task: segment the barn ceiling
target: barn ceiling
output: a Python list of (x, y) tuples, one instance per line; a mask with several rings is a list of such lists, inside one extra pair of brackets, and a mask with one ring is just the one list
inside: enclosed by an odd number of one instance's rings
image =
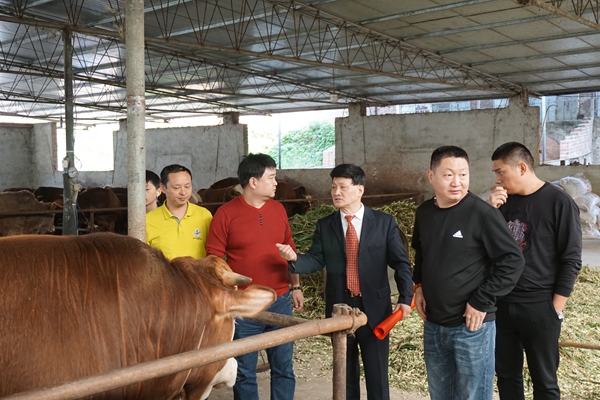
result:
[[(536, 0), (316, 0), (299, 1), (265, 0), (145, 0), (145, 35), (146, 113), (148, 120), (165, 120), (192, 115), (231, 112), (258, 114), (345, 107), (347, 103), (364, 101), (371, 105), (403, 104), (505, 97), (514, 95), (535, 96), (600, 91), (600, 49), (599, 0), (548, 1)], [(118, 0), (0, 0), (0, 115), (23, 116), (54, 120), (64, 117), (64, 38), (72, 35), (75, 118), (79, 123), (109, 121), (126, 118), (125, 21), (125, 1)]]

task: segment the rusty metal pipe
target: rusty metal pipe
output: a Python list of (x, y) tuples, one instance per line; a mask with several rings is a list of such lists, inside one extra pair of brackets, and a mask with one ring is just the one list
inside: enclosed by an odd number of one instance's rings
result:
[(266, 324), (279, 326), (284, 327), (297, 326), (295, 325), (311, 322), (312, 320), (275, 313), (265, 311), (252, 318), (247, 318), (255, 321)]
[(600, 350), (600, 345), (592, 343), (582, 343), (566, 341), (564, 342), (559, 342), (559, 347), (570, 347), (595, 350)]
[(3, 400), (37, 400), (41, 398), (45, 400), (61, 400), (76, 399), (109, 390), (130, 385), (161, 376), (168, 375), (239, 355), (271, 347), (312, 336), (356, 328), (366, 324), (367, 316), (360, 312), (356, 312), (352, 315), (337, 315), (331, 318), (313, 321), (246, 338), (199, 350), (195, 350), (92, 376), (42, 389), (19, 393), (4, 397)]

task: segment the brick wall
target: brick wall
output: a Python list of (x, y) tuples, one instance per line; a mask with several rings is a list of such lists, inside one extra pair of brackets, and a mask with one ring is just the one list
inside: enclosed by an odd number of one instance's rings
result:
[(589, 155), (593, 150), (592, 144), (593, 132), (593, 119), (585, 119), (569, 134), (562, 140), (560, 142), (560, 160), (568, 160), (577, 159)]
[(323, 161), (322, 166), (325, 167), (334, 167), (335, 165), (335, 145), (323, 151)]

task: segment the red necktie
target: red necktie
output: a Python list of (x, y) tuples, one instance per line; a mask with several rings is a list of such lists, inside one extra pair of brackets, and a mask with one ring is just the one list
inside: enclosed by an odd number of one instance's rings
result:
[(355, 217), (352, 215), (346, 215), (345, 217), (348, 222), (348, 226), (346, 234), (346, 246), (347, 268), (347, 287), (352, 293), (356, 295), (360, 293), (360, 289), (358, 269), (358, 261), (359, 243), (356, 231), (351, 221)]

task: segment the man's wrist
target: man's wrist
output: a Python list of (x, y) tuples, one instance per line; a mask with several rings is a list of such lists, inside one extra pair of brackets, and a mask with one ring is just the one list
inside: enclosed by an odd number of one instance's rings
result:
[(290, 289), (288, 290), (292, 291), (299, 290), (301, 291), (302, 289), (300, 285), (296, 285), (298, 286), (290, 286)]

